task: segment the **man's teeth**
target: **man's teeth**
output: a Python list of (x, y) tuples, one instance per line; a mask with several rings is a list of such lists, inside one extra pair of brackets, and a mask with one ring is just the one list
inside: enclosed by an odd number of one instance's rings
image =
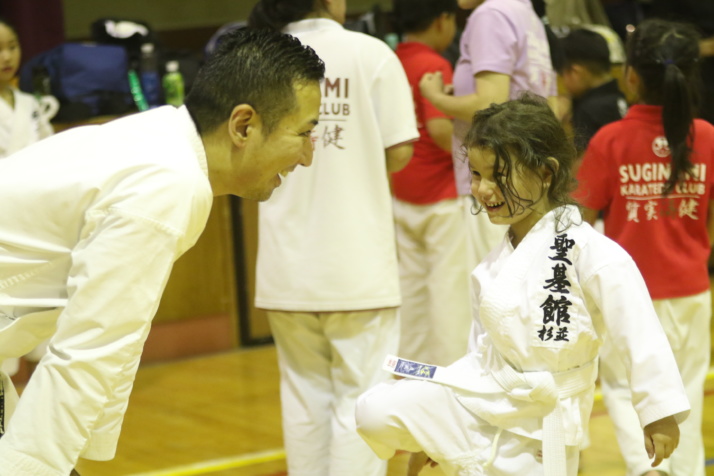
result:
[(505, 202), (501, 202), (497, 203), (488, 203), (485, 205), (489, 208), (496, 208), (501, 206), (505, 204)]

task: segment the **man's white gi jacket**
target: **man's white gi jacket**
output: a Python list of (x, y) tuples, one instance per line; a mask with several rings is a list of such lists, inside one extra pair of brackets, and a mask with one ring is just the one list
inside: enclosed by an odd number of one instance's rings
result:
[(204, 147), (187, 110), (168, 106), (127, 117), (99, 126), (86, 126), (55, 135), (0, 161), (0, 360), (23, 355), (49, 336), (49, 347), (14, 409), (10, 397), (4, 412), (13, 414), (0, 441), (0, 476), (67, 476), (79, 456), (96, 460), (112, 459), (144, 342), (174, 261), (195, 243), (206, 224), (212, 201)]

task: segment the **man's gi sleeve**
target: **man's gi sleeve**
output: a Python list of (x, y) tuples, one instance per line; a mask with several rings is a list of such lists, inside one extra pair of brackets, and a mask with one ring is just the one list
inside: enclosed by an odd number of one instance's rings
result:
[(180, 232), (155, 220), (118, 209), (109, 209), (89, 217), (72, 255), (72, 264), (68, 279), (68, 303), (58, 319), (57, 330), (50, 342), (48, 352), (38, 366), (24, 391), (17, 408), (0, 443), (0, 476), (67, 476), (81, 454), (97, 459), (109, 459), (113, 457), (125, 409), (144, 344), (175, 258)]

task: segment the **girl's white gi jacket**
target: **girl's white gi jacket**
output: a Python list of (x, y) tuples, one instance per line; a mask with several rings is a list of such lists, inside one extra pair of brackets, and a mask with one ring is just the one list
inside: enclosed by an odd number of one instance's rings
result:
[(78, 456), (99, 460), (112, 459), (142, 347), (174, 261), (196, 242), (208, 219), (212, 199), (203, 144), (186, 109), (168, 106), (123, 118), (104, 125), (81, 127), (53, 136), (0, 161), (0, 360), (22, 355), (50, 336), (49, 348), (29, 382), (0, 443), (0, 476), (68, 475)]
[(680, 422), (688, 415), (689, 405), (671, 349), (656, 315), (644, 281), (630, 256), (618, 245), (583, 222), (577, 207), (567, 206), (550, 212), (537, 223), (515, 250), (508, 237), (472, 272), (474, 295), (474, 318), (469, 354), (448, 368), (446, 383), (458, 387), (457, 395), (462, 404), (494, 426), (523, 436), (544, 440), (544, 465), (550, 443), (555, 437), (559, 445), (580, 445), (588, 429), (597, 372), (597, 357), (603, 338), (609, 338), (627, 368), (635, 407), (643, 426), (673, 414)]
[(13, 88), (14, 102), (14, 108), (4, 101), (0, 101), (0, 159), (12, 154), (27, 146), (53, 134), (53, 130), (48, 121), (47, 117), (43, 114), (42, 107), (33, 96)]

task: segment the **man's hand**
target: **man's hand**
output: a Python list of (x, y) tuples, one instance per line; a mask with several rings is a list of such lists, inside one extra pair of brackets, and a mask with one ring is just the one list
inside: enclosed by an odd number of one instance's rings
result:
[(407, 476), (417, 476), (424, 467), (428, 464), (433, 468), (439, 464), (432, 460), (423, 452), (419, 452), (417, 453), (411, 453), (410, 458), (408, 464)]
[(676, 448), (678, 446), (680, 433), (678, 425), (673, 416), (669, 416), (651, 423), (644, 427), (645, 447), (649, 458), (655, 458), (651, 467), (656, 467), (661, 463), (663, 459), (668, 458)]

